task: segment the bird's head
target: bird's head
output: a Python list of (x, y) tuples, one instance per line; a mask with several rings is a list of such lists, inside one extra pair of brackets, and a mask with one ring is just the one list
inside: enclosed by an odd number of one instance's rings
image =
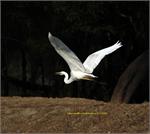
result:
[(64, 75), (64, 80), (65, 84), (69, 84), (73, 81), (75, 80), (71, 78), (73, 77), (70, 77), (70, 79), (68, 79), (69, 75), (64, 71), (60, 71), (62, 72), (56, 72), (56, 75)]

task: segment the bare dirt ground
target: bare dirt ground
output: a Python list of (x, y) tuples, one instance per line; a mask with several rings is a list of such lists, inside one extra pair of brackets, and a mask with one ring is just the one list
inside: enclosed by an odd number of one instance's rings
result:
[(149, 103), (147, 102), (140, 104), (117, 104), (105, 103), (105, 102), (86, 99), (76, 98), (53, 98), (31, 97), (1, 97), (1, 133), (13, 133), (11, 132), (19, 133), (80, 133), (120, 133), (124, 132), (129, 133), (149, 133)]

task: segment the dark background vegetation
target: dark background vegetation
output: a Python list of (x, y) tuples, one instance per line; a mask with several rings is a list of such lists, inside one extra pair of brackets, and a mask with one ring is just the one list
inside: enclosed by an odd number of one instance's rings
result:
[[(49, 2), (2, 2), (1, 5), (2, 29), (1, 34), (1, 49), (2, 55), (1, 59), (2, 87), (2, 96), (34, 96), (57, 97), (63, 97), (67, 96), (72, 97), (77, 97), (90, 98), (99, 100), (110, 101), (118, 81), (120, 77), (131, 63), (140, 55), (149, 48), (148, 28), (149, 22), (149, 3), (145, 1), (146, 2), (103, 2), (99, 1), (91, 2), (57, 2), (53, 1)], [(96, 82), (86, 81), (80, 81), (74, 82), (66, 86), (63, 81), (63, 77), (55, 75), (55, 72), (63, 70), (70, 72), (67, 64), (55, 51), (50, 44), (47, 37), (49, 31), (55, 36), (59, 38), (74, 51), (81, 60), (83, 62), (88, 55), (98, 50), (112, 45), (119, 40), (123, 43), (123, 47), (103, 59), (101, 63), (97, 67), (94, 72), (95, 75), (99, 77)], [(149, 99), (148, 74), (148, 70), (143, 76), (139, 75), (142, 80), (140, 79), (131, 85), (136, 88), (131, 94), (130, 102), (142, 102)], [(141, 65), (139, 62), (130, 70), (135, 70), (135, 68)], [(144, 73), (138, 68), (137, 73), (141, 71), (141, 75)], [(148, 65), (148, 60), (142, 61)], [(125, 78), (129, 82), (127, 74)], [(139, 86), (134, 86), (137, 82)]]

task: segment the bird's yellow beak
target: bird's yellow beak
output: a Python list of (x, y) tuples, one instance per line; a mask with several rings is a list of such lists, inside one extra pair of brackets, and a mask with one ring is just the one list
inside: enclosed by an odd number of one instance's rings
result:
[(55, 75), (60, 75), (60, 72), (55, 72)]
[(63, 75), (62, 71), (61, 72), (57, 72), (54, 74), (59, 75)]

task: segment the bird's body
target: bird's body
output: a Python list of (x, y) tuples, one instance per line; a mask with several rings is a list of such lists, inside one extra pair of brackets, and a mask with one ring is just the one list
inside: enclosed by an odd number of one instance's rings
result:
[(92, 79), (97, 78), (97, 76), (95, 76), (92, 74), (87, 73), (79, 71), (71, 71), (70, 74), (70, 79), (67, 73), (63, 71), (55, 73), (59, 75), (64, 75), (65, 76), (64, 81), (66, 84), (70, 84), (71, 82), (83, 79), (84, 80), (94, 80)]
[(49, 31), (48, 37), (51, 44), (55, 49), (57, 53), (61, 56), (62, 56), (69, 66), (70, 70), (71, 70), (70, 75), (70, 79), (67, 73), (63, 71), (59, 72), (58, 72), (55, 74), (63, 75), (65, 76), (64, 81), (67, 84), (69, 84), (74, 81), (83, 79), (84, 80), (91, 80), (95, 78), (97, 78), (97, 76), (94, 76), (92, 73), (96, 67), (105, 56), (113, 52), (122, 46), (120, 42), (118, 42), (113, 45), (109, 47), (98, 51), (88, 56), (86, 60), (85, 60), (83, 64), (82, 63), (79, 59), (62, 41), (56, 37), (52, 36), (52, 35)]

